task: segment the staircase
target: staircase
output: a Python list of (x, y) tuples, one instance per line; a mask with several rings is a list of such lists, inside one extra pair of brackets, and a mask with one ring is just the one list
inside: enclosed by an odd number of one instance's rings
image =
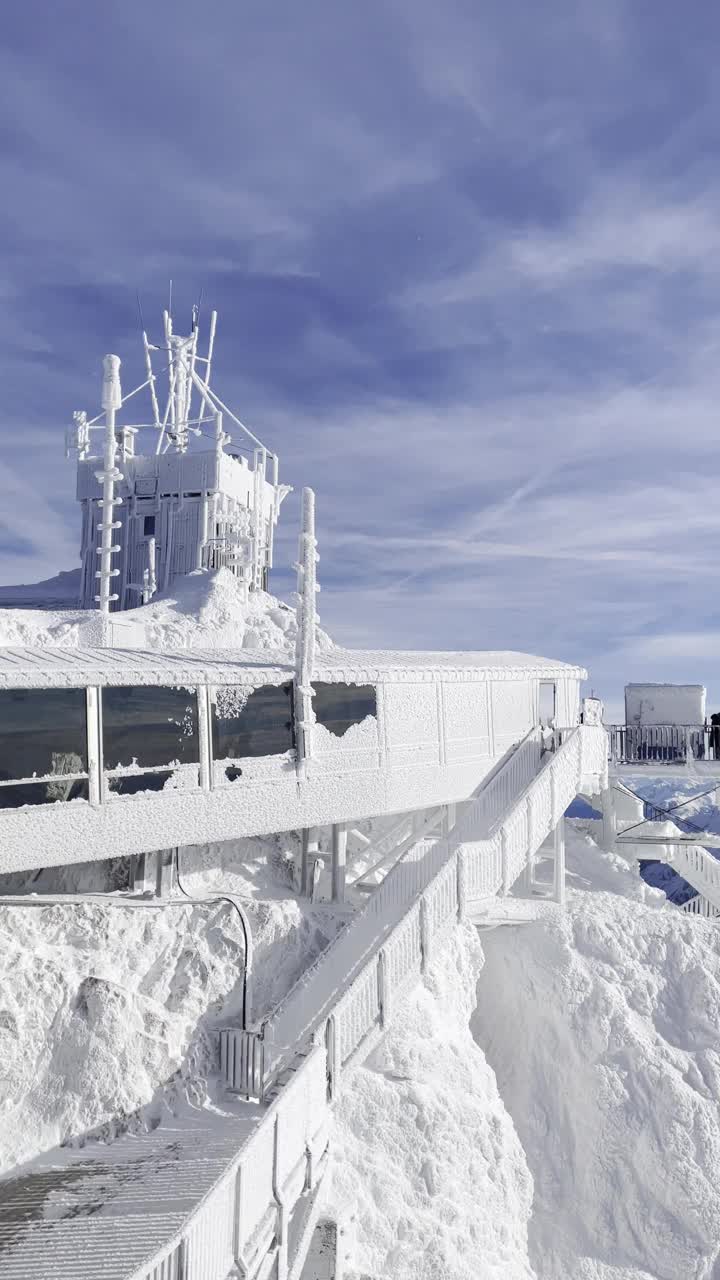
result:
[(705, 905), (692, 906), (696, 899), (690, 900), (682, 906), (689, 914), (701, 915), (710, 918), (720, 914), (720, 862), (699, 845), (678, 845), (673, 847), (672, 852), (668, 859), (668, 864), (693, 887)]
[(680, 905), (680, 910), (687, 914), (711, 920), (716, 920), (720, 915), (720, 907), (715, 906), (711, 901), (702, 894), (699, 894)]

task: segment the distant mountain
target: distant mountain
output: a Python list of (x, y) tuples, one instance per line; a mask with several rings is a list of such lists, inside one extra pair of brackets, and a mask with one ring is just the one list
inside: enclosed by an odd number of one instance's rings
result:
[(74, 608), (78, 607), (80, 584), (80, 567), (67, 571), (61, 572), (51, 578), (35, 584), (22, 584), (7, 586), (0, 586), (0, 607), (27, 609), (45, 609)]

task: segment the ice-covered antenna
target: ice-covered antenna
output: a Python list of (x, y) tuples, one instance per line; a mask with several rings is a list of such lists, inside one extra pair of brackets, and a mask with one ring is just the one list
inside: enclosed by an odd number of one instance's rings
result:
[[(145, 369), (145, 380), (122, 398), (123, 406), (141, 391), (148, 388), (152, 407), (152, 421), (126, 427), (122, 443), (123, 451), (132, 451), (132, 436), (141, 428), (154, 427), (157, 432), (156, 455), (173, 448), (176, 452), (186, 453), (191, 435), (213, 435), (221, 448), (232, 438), (216, 426), (224, 418), (226, 427), (232, 422), (254, 446), (257, 461), (264, 472), (269, 459), (271, 482), (279, 492), (277, 455), (268, 451), (260, 440), (228, 407), (210, 386), (218, 314), (214, 309), (210, 315), (206, 356), (199, 355), (200, 327), (200, 301), (193, 306), (191, 334), (184, 336), (174, 333), (172, 316), (169, 310), (163, 311), (163, 342), (151, 343), (143, 326), (142, 334)], [(103, 413), (90, 420), (78, 413), (66, 436), (66, 452), (76, 449), (82, 459), (90, 455), (90, 432), (103, 429)], [(160, 402), (160, 381), (153, 369), (153, 353), (163, 353), (166, 365), (161, 372), (168, 375), (167, 394), (163, 407)], [(199, 409), (195, 411), (192, 402), (194, 390), (200, 395)], [(140, 324), (145, 326), (139, 294), (137, 298)], [(172, 299), (172, 280), (168, 295)]]

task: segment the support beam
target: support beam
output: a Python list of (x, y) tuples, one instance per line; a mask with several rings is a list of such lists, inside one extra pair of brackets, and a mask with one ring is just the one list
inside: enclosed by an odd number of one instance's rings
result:
[(559, 820), (554, 830), (554, 873), (553, 884), (555, 901), (561, 905), (565, 906), (566, 892), (565, 834), (565, 819), (563, 815)]
[(317, 828), (311, 827), (302, 829), (301, 838), (301, 861), (300, 890), (301, 896), (310, 897), (312, 890), (313, 867), (319, 852), (319, 841)]
[(347, 860), (347, 827), (343, 824), (333, 824), (332, 829), (332, 901), (342, 903), (345, 899)]
[(613, 788), (608, 786), (601, 794), (601, 803), (603, 827), (603, 847), (610, 852), (614, 851), (617, 833), (617, 816), (614, 803)]
[(131, 869), (131, 885), (133, 892), (150, 895), (160, 898), (170, 897), (173, 887), (173, 850), (167, 849), (154, 852), (141, 854), (134, 857)]

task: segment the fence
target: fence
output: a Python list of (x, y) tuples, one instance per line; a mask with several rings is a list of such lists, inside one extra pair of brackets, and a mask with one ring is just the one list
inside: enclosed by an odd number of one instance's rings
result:
[(711, 919), (717, 919), (720, 915), (720, 908), (712, 903), (702, 894), (701, 893), (681, 904), (680, 909), (685, 913)]
[(687, 760), (699, 760), (720, 761), (720, 726), (704, 725), (652, 725), (642, 726), (613, 725), (608, 728), (610, 740), (610, 758), (615, 764), (683, 763)]

